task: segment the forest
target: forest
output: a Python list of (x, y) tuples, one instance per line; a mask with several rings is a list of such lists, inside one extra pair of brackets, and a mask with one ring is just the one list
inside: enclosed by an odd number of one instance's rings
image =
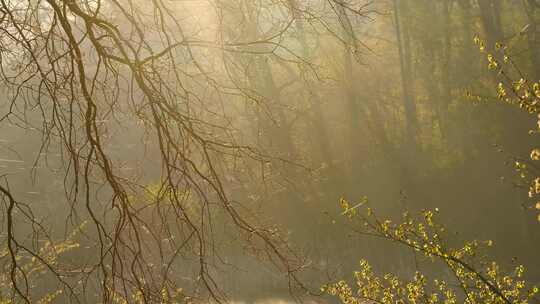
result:
[(540, 0), (0, 0), (0, 304), (29, 303), (186, 303), (283, 304), (288, 303), (409, 304), (521, 304), (540, 302)]

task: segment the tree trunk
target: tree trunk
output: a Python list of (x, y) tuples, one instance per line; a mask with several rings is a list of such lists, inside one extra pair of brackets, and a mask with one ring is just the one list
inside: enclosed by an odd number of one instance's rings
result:
[[(318, 93), (316, 87), (309, 76), (305, 80), (305, 88), (308, 95), (309, 103), (312, 107), (312, 111), (310, 111), (310, 123), (316, 132), (317, 152), (319, 161), (326, 163), (329, 167), (332, 174), (332, 153), (330, 149), (331, 145), (329, 138), (327, 129), (324, 123), (325, 120), (323, 114), (321, 106), (322, 102)], [(298, 9), (298, 4), (296, 0), (288, 0), (288, 3), (297, 28), (298, 37), (302, 50), (302, 56), (307, 59), (310, 56), (309, 51), (309, 46), (307, 42), (304, 23)]]
[[(406, 135), (409, 146), (416, 146), (417, 119), (416, 114), (416, 107), (412, 93), (412, 84), (410, 80), (411, 66), (410, 40), (406, 23), (401, 24), (401, 8), (398, 4), (398, 0), (393, 0), (395, 29), (400, 63), (400, 70), (402, 89), (402, 94), (406, 120)], [(406, 3), (401, 6), (406, 8)], [(404, 28), (402, 32), (402, 25), (404, 25)]]
[(496, 42), (501, 42), (503, 37), (501, 25), (500, 20), (500, 4), (499, 0), (478, 0), (478, 5), (480, 9), (480, 15), (485, 34), (486, 36), (487, 44), (486, 46), (488, 50), (493, 50)]
[(530, 62), (532, 66), (531, 71), (532, 81), (536, 82), (540, 80), (540, 56), (539, 58), (540, 47), (538, 31), (537, 18), (538, 7), (533, 4), (529, 4), (524, 1), (523, 3), (523, 7), (527, 16), (529, 25), (527, 30), (525, 34), (527, 35), (528, 45), (529, 50), (528, 50)]

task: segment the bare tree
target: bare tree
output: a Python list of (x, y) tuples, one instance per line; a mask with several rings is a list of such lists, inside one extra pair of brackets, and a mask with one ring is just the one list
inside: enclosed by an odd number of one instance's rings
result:
[[(249, 205), (232, 199), (227, 187), (228, 173), (238, 169), (238, 164), (264, 167), (272, 160), (294, 165), (287, 155), (270, 155), (238, 138), (238, 124), (232, 114), (241, 100), (248, 100), (270, 117), (277, 114), (281, 122), (287, 124), (287, 114), (269, 104), (280, 99), (268, 61), (298, 64), (313, 68), (307, 55), (290, 47), (287, 42), (298, 16), (289, 1), (272, 8), (267, 1), (256, 1), (248, 10), (252, 16), (265, 13), (268, 18), (253, 24), (260, 29), (246, 40), (224, 24), (230, 9), (244, 1), (212, 1), (202, 7), (207, 13), (199, 25), (186, 22), (182, 2), (119, 0), (74, 1), (50, 0), (0, 0), (0, 81), (7, 94), (0, 122), (5, 125), (37, 129), (42, 137), (39, 154), (35, 158), (34, 167), (45, 160), (47, 151), (60, 150), (68, 221), (75, 227), (87, 219), (91, 225), (86, 230), (84, 255), (97, 255), (94, 259), (72, 265), (48, 264), (40, 253), (38, 241), (48, 231), (31, 212), (31, 207), (15, 199), (6, 185), (0, 189), (6, 199), (8, 254), (13, 296), (30, 303), (35, 299), (24, 268), (16, 263), (20, 255), (31, 256), (41, 261), (61, 284), (68, 301), (81, 302), (97, 290), (89, 290), (90, 282), (96, 283), (102, 302), (107, 303), (136, 296), (141, 302), (151, 303), (178, 295), (177, 289), (188, 284), (190, 291), (204, 290), (197, 295), (221, 302), (227, 298), (215, 277), (222, 261), (216, 223), (228, 230), (226, 234), (237, 236), (248, 251), (287, 275), (290, 291), (305, 287), (296, 275), (305, 265), (303, 258), (294, 252), (272, 223), (265, 224)], [(227, 59), (238, 52), (256, 59), (261, 86), (243, 86), (241, 80), (250, 76), (240, 69), (232, 71)], [(34, 229), (34, 245), (17, 235), (16, 209)], [(116, 146), (129, 143), (126, 137), (135, 138), (141, 143), (132, 144), (130, 149), (149, 151), (144, 157), (131, 156), (139, 161), (126, 161), (127, 148)], [(303, 8), (302, 13), (323, 26), (330, 22), (309, 9), (325, 4), (315, 2)], [(289, 131), (280, 129), (280, 134), (269, 134), (285, 141), (283, 149), (295, 154)], [(178, 268), (192, 277), (192, 283), (184, 283), (175, 273)], [(345, 3), (331, 0), (332, 5), (345, 9)], [(246, 22), (243, 14), (236, 22)]]

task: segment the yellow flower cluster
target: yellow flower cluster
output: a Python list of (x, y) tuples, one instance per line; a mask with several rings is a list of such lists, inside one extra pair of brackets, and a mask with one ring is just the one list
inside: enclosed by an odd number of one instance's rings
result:
[[(501, 79), (497, 86), (497, 98), (505, 103), (518, 105), (522, 109), (538, 117), (536, 130), (531, 130), (529, 134), (536, 134), (540, 133), (540, 81), (531, 81), (523, 77), (523, 73), (521, 73), (509, 54), (507, 54), (507, 49), (505, 45), (498, 43), (495, 46), (493, 54), (489, 53), (486, 56), (488, 64), (488, 69), (496, 71), (499, 79)], [(540, 178), (534, 177), (529, 180), (530, 184), (529, 195), (532, 199), (540, 196)], [(522, 179), (528, 178), (529, 168), (522, 162), (516, 162), (516, 169)], [(486, 53), (486, 46), (484, 41), (475, 35), (474, 42), (482, 53)], [(530, 154), (531, 161), (540, 161), (540, 149), (534, 148)], [(538, 202), (535, 207), (540, 210), (540, 202)], [(540, 213), (537, 218), (540, 222)], [(470, 98), (473, 95), (468, 92)]]
[[(520, 264), (510, 273), (504, 272), (497, 263), (487, 261), (483, 252), (493, 245), (493, 241), (465, 241), (461, 247), (452, 248), (445, 241), (446, 229), (437, 223), (436, 218), (438, 210), (425, 210), (416, 218), (411, 217), (408, 213), (404, 214), (400, 223), (394, 224), (389, 219), (379, 219), (369, 207), (362, 204), (363, 213), (358, 207), (353, 215), (345, 213), (349, 218), (358, 220), (365, 233), (386, 239), (414, 249), (429, 260), (443, 262), (436, 265), (442, 265), (451, 273), (458, 284), (449, 284), (444, 280), (436, 278), (430, 280), (423, 274), (417, 271), (411, 280), (403, 280), (392, 274), (386, 274), (381, 277), (376, 275), (367, 261), (361, 259), (358, 271), (354, 272), (355, 284), (354, 288), (345, 281), (341, 281), (323, 286), (322, 290), (328, 294), (339, 298), (342, 303), (380, 303), (387, 304), (404, 303), (449, 304), (453, 303), (482, 304), (514, 303), (519, 304), (531, 303), (531, 299), (539, 292), (537, 286), (528, 286), (523, 278), (525, 268)], [(351, 204), (342, 198), (340, 205), (346, 211), (350, 209)]]

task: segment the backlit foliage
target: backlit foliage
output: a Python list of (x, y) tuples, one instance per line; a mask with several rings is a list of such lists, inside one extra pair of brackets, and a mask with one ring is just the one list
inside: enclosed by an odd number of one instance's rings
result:
[[(184, 295), (183, 290), (180, 288), (173, 289), (164, 287), (159, 294), (151, 295), (152, 303), (170, 304), (171, 303), (192, 303), (190, 298)], [(112, 295), (112, 303), (117, 304), (124, 304), (133, 303), (138, 304), (147, 303), (144, 298), (143, 293), (144, 292), (138, 291), (127, 298), (118, 293), (111, 290)]]
[[(42, 240), (37, 242), (41, 245), (35, 254), (21, 246), (19, 251), (14, 251), (4, 244), (0, 250), (0, 261), (3, 264), (0, 276), (0, 304), (6, 304), (26, 302), (43, 304), (48, 303), (54, 303), (58, 296), (65, 292), (73, 292), (73, 290), (68, 288), (59, 288), (49, 291), (42, 295), (30, 295), (23, 297), (16, 290), (26, 290), (34, 288), (41, 288), (38, 283), (45, 279), (51, 269), (63, 269), (67, 268), (61, 260), (62, 255), (70, 251), (77, 249), (81, 246), (76, 240), (79, 233), (86, 223), (83, 223), (64, 240), (53, 242), (49, 240)], [(59, 272), (55, 274), (62, 276)]]
[(364, 202), (352, 207), (350, 203), (342, 199), (340, 203), (346, 215), (353, 221), (358, 222), (363, 227), (355, 232), (385, 239), (410, 248), (432, 262), (441, 265), (453, 275), (449, 278), (432, 278), (418, 270), (411, 279), (404, 279), (390, 273), (381, 276), (377, 275), (367, 261), (361, 259), (359, 270), (354, 273), (355, 282), (352, 286), (343, 280), (323, 287), (323, 291), (340, 299), (342, 303), (352, 304), (359, 303), (469, 303), (531, 303), (539, 291), (538, 287), (529, 285), (524, 278), (525, 266), (517, 265), (512, 271), (506, 271), (498, 264), (486, 256), (487, 249), (492, 246), (493, 241), (468, 241), (457, 247), (449, 245), (447, 230), (437, 222), (438, 211), (423, 210), (418, 218), (405, 213), (400, 221), (395, 223), (388, 219), (380, 219)]
[[(487, 53), (485, 42), (477, 36), (474, 39), (475, 44), (479, 47), (479, 51), (486, 54), (489, 69), (495, 71), (499, 82), (497, 86), (497, 95), (498, 99), (505, 103), (517, 106), (532, 115), (537, 116), (537, 126), (528, 132), (532, 135), (538, 135), (540, 132), (540, 80), (529, 80), (520, 69), (512, 58), (508, 51), (508, 47), (497, 42), (492, 53)], [(521, 178), (526, 180), (529, 184), (529, 189), (528, 194), (530, 198), (536, 200), (535, 208), (540, 211), (540, 173), (536, 164), (540, 159), (540, 149), (535, 148), (530, 151), (530, 159), (516, 159), (514, 164), (516, 170)], [(540, 213), (537, 218), (540, 222)], [(482, 98), (476, 96), (477, 100)]]

